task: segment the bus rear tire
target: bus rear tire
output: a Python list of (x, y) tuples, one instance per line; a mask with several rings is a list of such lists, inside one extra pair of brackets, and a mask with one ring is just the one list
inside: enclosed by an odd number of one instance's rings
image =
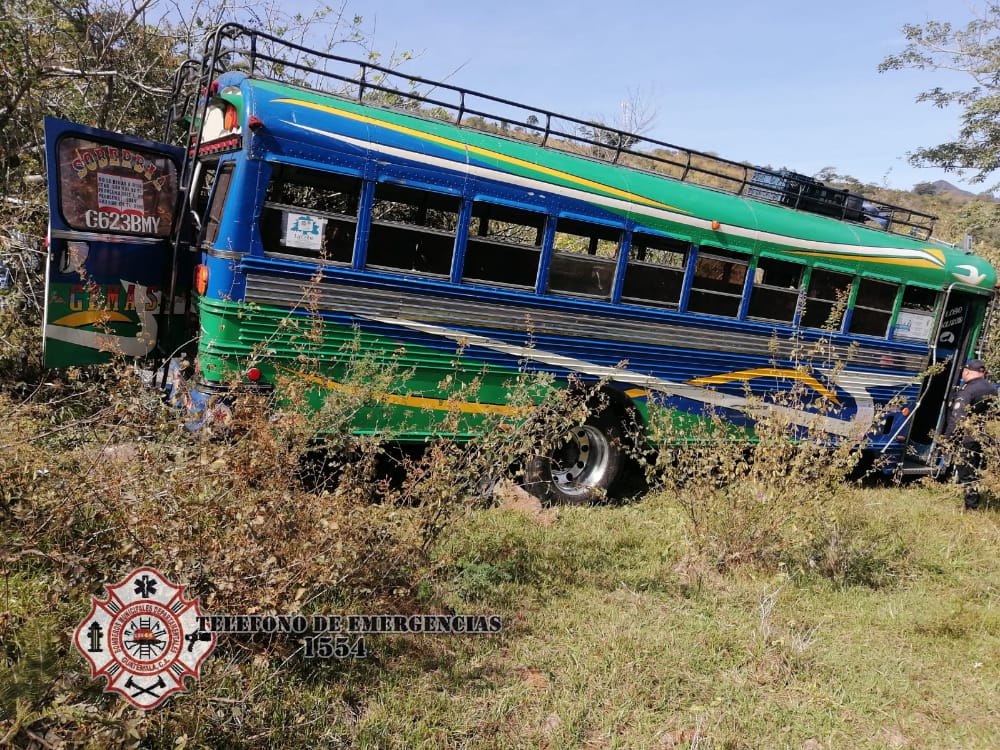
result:
[(590, 418), (584, 424), (574, 428), (546, 454), (532, 456), (525, 465), (525, 489), (544, 503), (554, 505), (584, 505), (605, 500), (621, 474), (626, 460), (620, 425), (614, 419)]

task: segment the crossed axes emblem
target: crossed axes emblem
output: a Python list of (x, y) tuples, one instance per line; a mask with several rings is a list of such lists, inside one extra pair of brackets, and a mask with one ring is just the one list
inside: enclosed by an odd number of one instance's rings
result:
[(160, 697), (156, 690), (164, 688), (168, 685), (160, 675), (155, 683), (145, 688), (130, 676), (123, 687), (129, 689), (136, 689), (131, 694), (133, 698), (137, 697), (142, 694), (147, 694), (155, 698)]

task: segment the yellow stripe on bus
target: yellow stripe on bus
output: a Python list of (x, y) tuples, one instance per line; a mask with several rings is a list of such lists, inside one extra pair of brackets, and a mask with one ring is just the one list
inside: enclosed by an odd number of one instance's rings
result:
[(59, 325), (69, 327), (79, 327), (87, 325), (100, 324), (105, 324), (115, 322), (129, 322), (138, 324), (138, 322), (130, 318), (119, 312), (103, 310), (95, 310), (72, 313), (50, 323), (53, 325)]
[(894, 258), (885, 256), (867, 255), (861, 254), (814, 252), (802, 250), (790, 249), (785, 252), (819, 258), (854, 261), (873, 262), (890, 265), (900, 265), (908, 267), (938, 270), (944, 265), (943, 260), (940, 265), (930, 260), (915, 258)]
[(329, 106), (300, 100), (285, 98), (277, 98), (274, 102), (287, 103), (326, 112), (367, 124), (385, 128), (396, 132), (430, 141), (447, 147), (465, 150), (519, 167), (540, 173), (632, 201), (675, 212), (690, 213), (683, 209), (650, 199), (641, 195), (622, 190), (558, 170), (542, 166), (535, 163), (479, 147), (420, 131), (415, 129)]
[(841, 404), (834, 393), (813, 376), (793, 369), (769, 368), (758, 368), (696, 378), (686, 382), (692, 385), (710, 385), (723, 384), (736, 381), (747, 381), (761, 377), (771, 377), (794, 380), (801, 382), (839, 406)]
[(279, 366), (279, 369), (330, 389), (344, 391), (352, 395), (370, 395), (372, 399), (378, 402), (407, 407), (443, 411), (455, 411), (472, 414), (495, 414), (505, 416), (521, 416), (530, 411), (530, 407), (519, 407), (497, 404), (489, 404), (414, 396), (401, 396), (383, 392), (368, 394), (367, 389), (338, 382)]

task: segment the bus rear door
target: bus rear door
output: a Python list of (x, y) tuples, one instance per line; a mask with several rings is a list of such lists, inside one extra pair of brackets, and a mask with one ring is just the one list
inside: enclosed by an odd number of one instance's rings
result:
[(162, 337), (167, 315), (184, 312), (184, 298), (164, 302), (164, 296), (171, 277), (172, 241), (177, 215), (178, 182), (183, 158), (182, 149), (46, 117), (45, 128), (50, 220), (44, 327), (44, 358), (47, 368), (102, 362), (117, 354), (135, 357), (156, 356)]

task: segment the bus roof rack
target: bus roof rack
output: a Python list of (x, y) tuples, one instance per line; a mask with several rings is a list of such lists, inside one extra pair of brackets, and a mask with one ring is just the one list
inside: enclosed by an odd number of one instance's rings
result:
[(790, 171), (750, 165), (611, 127), (599, 122), (580, 119), (446, 83), (409, 75), (374, 63), (316, 50), (237, 23), (220, 26), (206, 41), (201, 60), (184, 62), (175, 77), (174, 105), (167, 117), (167, 139), (173, 122), (185, 124), (193, 138), (194, 108), (206, 104), (199, 95), (222, 72), (239, 69), (252, 77), (263, 78), (457, 125), (647, 172), (757, 200), (860, 224), (920, 240), (930, 239), (936, 216), (875, 200), (849, 190), (831, 187), (813, 178)]

